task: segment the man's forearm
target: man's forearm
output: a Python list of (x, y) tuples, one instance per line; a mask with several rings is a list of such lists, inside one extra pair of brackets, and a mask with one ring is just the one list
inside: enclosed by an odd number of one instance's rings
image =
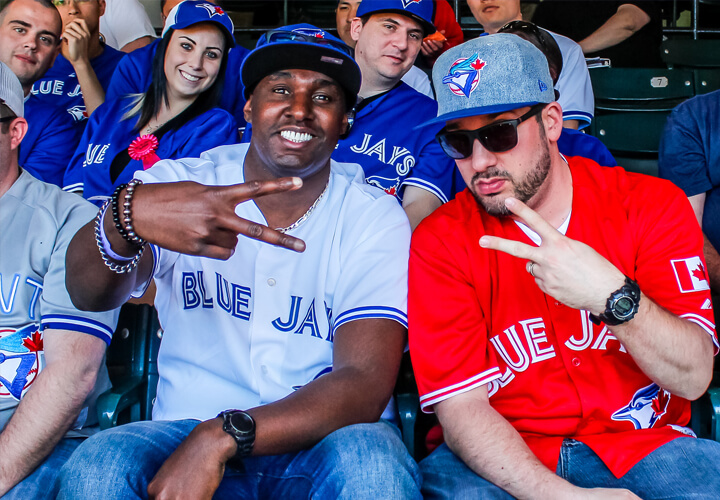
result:
[(642, 371), (656, 383), (673, 394), (692, 400), (697, 399), (705, 392), (712, 376), (713, 352), (712, 340), (709, 333), (695, 323), (679, 317), (660, 307), (646, 296), (642, 294), (639, 311), (634, 318), (626, 324), (610, 327), (611, 331), (625, 347)]
[(86, 109), (86, 113), (88, 117), (105, 101), (105, 93), (89, 61), (87, 60), (77, 61), (74, 65), (74, 69), (80, 85)]
[(37, 379), (31, 388), (22, 399), (15, 412), (0, 436), (0, 497), (25, 478), (49, 455), (77, 418), (85, 399), (94, 386), (98, 369), (77, 369), (82, 363), (70, 363), (65, 367), (48, 367), (39, 374)]
[[(490, 406), (486, 399), (473, 399), (472, 392), (453, 397), (434, 406), (442, 427), (446, 444), (474, 472), (517, 498), (550, 499), (573, 498), (573, 492), (577, 492), (577, 488), (555, 474), (539, 461), (509, 422)], [(486, 393), (484, 388), (477, 389)]]
[(593, 33), (584, 39), (578, 42), (585, 54), (593, 53), (618, 44), (626, 40), (649, 22), (650, 18), (647, 14), (635, 5), (625, 4), (619, 7), (617, 12)]

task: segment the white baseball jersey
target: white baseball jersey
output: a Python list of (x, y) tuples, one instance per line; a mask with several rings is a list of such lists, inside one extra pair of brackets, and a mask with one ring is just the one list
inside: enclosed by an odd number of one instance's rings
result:
[(555, 87), (560, 94), (559, 102), (562, 108), (564, 120), (579, 120), (579, 128), (581, 129), (589, 125), (594, 115), (594, 95), (587, 65), (581, 47), (574, 41), (562, 35), (548, 31), (553, 37), (561, 50), (563, 61), (563, 67)]
[(436, 99), (435, 98), (430, 79), (426, 73), (416, 66), (412, 66), (408, 72), (400, 79), (414, 89), (432, 99)]
[[(153, 419), (208, 419), (229, 408), (245, 409), (277, 401), (332, 369), (333, 340), (341, 325), (362, 318), (387, 318), (406, 325), (407, 275), (410, 229), (405, 213), (394, 198), (365, 183), (360, 166), (333, 163), (328, 190), (307, 220), (288, 233), (305, 241), (308, 249), (302, 254), (240, 236), (234, 255), (226, 261), (180, 254), (152, 246), (155, 259), (154, 277), (157, 285), (156, 307), (165, 332), (158, 359), (160, 377)], [(229, 185), (244, 182), (244, 162), (248, 144), (218, 147), (202, 154), (200, 159), (164, 160), (135, 176), (145, 182), (167, 182), (189, 180), (209, 185)], [(265, 224), (264, 217), (252, 200), (238, 205), (235, 213), (246, 219)]]
[[(102, 312), (80, 311), (74, 307), (65, 286), (65, 260), (67, 247), (75, 232), (95, 216), (97, 208), (76, 195), (62, 192), (58, 187), (47, 184), (22, 171), (21, 175), (0, 200), (0, 430), (4, 427), (22, 398), (32, 386), (44, 365), (43, 330), (48, 329), (75, 331), (98, 337), (109, 344), (117, 319), (117, 310)], [(110, 387), (103, 365), (96, 386), (97, 393)], [(86, 407), (75, 427), (81, 427), (88, 413)]]

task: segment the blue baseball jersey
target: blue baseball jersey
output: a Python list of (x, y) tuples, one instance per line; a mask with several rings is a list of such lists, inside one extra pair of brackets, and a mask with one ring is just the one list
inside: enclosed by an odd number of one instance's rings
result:
[[(139, 135), (135, 129), (138, 117), (122, 118), (131, 103), (132, 99), (115, 99), (102, 104), (90, 118), (86, 129), (71, 161), (64, 179), (64, 189), (68, 191), (82, 191), (85, 198), (99, 205), (110, 196), (116, 187), (131, 180), (135, 172), (143, 169), (143, 161), (126, 158), (122, 160), (130, 143)], [(160, 139), (156, 154), (161, 159), (173, 159), (187, 157), (197, 157), (203, 152), (217, 146), (236, 143), (237, 137), (237, 127), (235, 121), (229, 113), (224, 110), (213, 108), (202, 114), (189, 120), (178, 128), (169, 130)]]
[[(42, 104), (60, 107), (66, 110), (68, 119), (77, 124), (82, 128), (87, 120), (86, 110), (79, 82), (72, 65), (63, 55), (59, 53), (53, 65), (42, 78), (34, 83), (31, 92), (32, 96), (29, 100), (36, 100)], [(125, 54), (109, 46), (105, 45), (102, 53), (90, 61), (92, 67), (103, 90), (107, 91), (114, 71)]]
[[(158, 39), (150, 44), (134, 51), (126, 56), (119, 64), (112, 78), (106, 94), (106, 99), (114, 99), (123, 97), (129, 94), (144, 93), (149, 88), (152, 78), (152, 64), (155, 53), (160, 40)], [(239, 127), (244, 127), (246, 123), (244, 117), (243, 110), (245, 103), (242, 84), (240, 80), (240, 69), (243, 61), (250, 51), (242, 46), (236, 45), (228, 54), (225, 82), (221, 100), (219, 107), (229, 112), (235, 119)]]
[(332, 157), (335, 161), (360, 164), (365, 174), (367, 182), (402, 200), (403, 188), (411, 185), (430, 191), (444, 203), (450, 200), (454, 162), (443, 151), (435, 139), (435, 134), (442, 128), (443, 124), (432, 125), (416, 129), (416, 126), (437, 116), (437, 102), (413, 89), (401, 81), (396, 87), (380, 97), (373, 100), (358, 111), (348, 137), (340, 141)]
[(28, 130), (19, 148), (19, 164), (35, 177), (45, 182), (62, 187), (64, 175), (83, 132), (68, 119), (65, 109), (55, 106), (42, 104), (31, 98), (25, 102), (25, 117), (28, 123)]

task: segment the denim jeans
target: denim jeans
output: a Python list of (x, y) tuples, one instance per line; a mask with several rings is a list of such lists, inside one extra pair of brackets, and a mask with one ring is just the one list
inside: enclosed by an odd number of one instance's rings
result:
[[(401, 441), (398, 429), (385, 421), (377, 423), (352, 425), (333, 432), (312, 448), (295, 453), (244, 458), (238, 469), (228, 467), (214, 498), (264, 499), (268, 498), (317, 499), (420, 499), (421, 476), (418, 468)], [(59, 499), (97, 498), (114, 499), (147, 498), (147, 486), (164, 462), (199, 422), (194, 420), (137, 422), (104, 431), (86, 440), (61, 471)]]
[(74, 451), (85, 440), (82, 438), (64, 438), (58, 444), (50, 455), (31, 474), (18, 484), (2, 497), (3, 500), (44, 500), (50, 498), (54, 498), (57, 492), (57, 487), (56, 480), (60, 472), (61, 467), (66, 463)]
[[(720, 443), (708, 440), (680, 437), (660, 447), (637, 464), (621, 478), (616, 478), (591, 449), (579, 441), (566, 439), (562, 446), (556, 473), (576, 486), (587, 488), (597, 487), (614, 488), (626, 488), (645, 500), (660, 499), (720, 499)], [(478, 499), (513, 499), (508, 493), (477, 475), (472, 471), (443, 444), (420, 464), (423, 477), (423, 494), (425, 499), (451, 499), (455, 500)]]

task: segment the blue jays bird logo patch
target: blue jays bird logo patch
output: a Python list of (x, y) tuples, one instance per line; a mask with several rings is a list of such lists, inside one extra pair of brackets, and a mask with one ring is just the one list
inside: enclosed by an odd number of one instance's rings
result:
[(208, 13), (210, 17), (212, 17), (216, 15), (222, 15), (226, 12), (220, 7), (212, 4), (206, 3), (202, 4), (196, 6), (199, 8), (204, 8)]
[(0, 398), (11, 397), (18, 400), (34, 381), (40, 368), (41, 359), (40, 354), (43, 350), (43, 340), (37, 324), (32, 324), (17, 330), (10, 328), (0, 328)]
[(612, 414), (611, 418), (616, 421), (626, 420), (631, 422), (636, 429), (645, 429), (652, 428), (657, 421), (666, 413), (671, 396), (669, 392), (661, 388), (656, 384), (652, 384), (637, 391), (628, 405), (618, 410)]
[(402, 2), (403, 8), (407, 8), (409, 6), (413, 4), (417, 4), (421, 3), (422, 0), (402, 0)]
[(479, 81), (480, 71), (485, 67), (486, 63), (476, 54), (468, 58), (461, 58), (455, 61), (451, 66), (447, 75), (443, 78), (442, 83), (447, 85), (453, 94), (460, 96), (464, 96), (469, 98), (472, 93), (477, 87)]

